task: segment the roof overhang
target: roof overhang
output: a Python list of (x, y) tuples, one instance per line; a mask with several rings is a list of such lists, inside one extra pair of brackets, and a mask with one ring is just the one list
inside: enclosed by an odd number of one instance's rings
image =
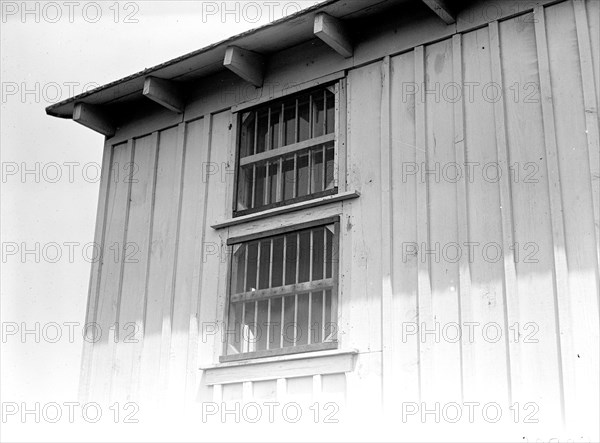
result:
[(346, 57), (351, 57), (351, 39), (344, 28), (345, 23), (363, 20), (375, 15), (384, 14), (387, 10), (400, 7), (413, 7), (418, 3), (428, 5), (443, 21), (453, 20), (444, 0), (329, 0), (259, 28), (246, 32), (97, 88), (47, 107), (47, 114), (61, 118), (72, 118), (98, 131), (80, 118), (98, 119), (95, 124), (105, 128), (105, 135), (110, 135), (110, 125), (97, 110), (106, 105), (113, 107), (140, 99), (143, 95), (177, 113), (182, 103), (176, 89), (181, 85), (228, 70), (256, 85), (260, 82), (261, 67), (270, 55), (311, 40), (318, 37), (336, 51)]

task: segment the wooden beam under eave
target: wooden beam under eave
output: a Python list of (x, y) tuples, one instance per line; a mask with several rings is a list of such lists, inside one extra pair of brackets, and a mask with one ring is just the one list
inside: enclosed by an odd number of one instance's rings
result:
[(422, 0), (426, 5), (447, 24), (451, 24), (456, 22), (456, 18), (447, 4), (446, 0)]
[(116, 132), (116, 128), (110, 119), (102, 109), (96, 106), (84, 103), (76, 103), (73, 112), (72, 119), (76, 122), (108, 137), (112, 137)]
[(320, 13), (315, 16), (314, 27), (314, 35), (316, 36), (341, 55), (346, 58), (353, 57), (353, 48), (351, 41), (343, 23), (338, 19), (331, 16), (325, 13)]
[(143, 95), (164, 107), (176, 113), (183, 113), (184, 109), (184, 101), (179, 89), (178, 85), (171, 81), (157, 78), (155, 77), (147, 77), (144, 82)]
[(257, 53), (240, 48), (236, 46), (231, 46), (226, 49), (224, 61), (224, 66), (246, 81), (257, 87), (263, 86), (264, 59), (262, 55)]

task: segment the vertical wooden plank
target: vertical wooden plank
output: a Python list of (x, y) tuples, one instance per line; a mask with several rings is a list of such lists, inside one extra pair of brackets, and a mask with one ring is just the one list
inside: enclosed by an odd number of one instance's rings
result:
[[(83, 403), (90, 401), (89, 395), (93, 358), (94, 327), (87, 328), (95, 322), (97, 309), (100, 293), (100, 285), (103, 261), (98, 253), (92, 262), (86, 311), (86, 329), (84, 333), (90, 336), (84, 336), (84, 342), (81, 363), (81, 367), (79, 387), (79, 400)], [(102, 166), (96, 217), (96, 221), (94, 239), (95, 250), (104, 253), (103, 248), (107, 223), (108, 205), (111, 187), (112, 177), (112, 162), (113, 148), (110, 143), (105, 142), (103, 154)]]
[[(519, 303), (514, 252), (513, 246), (514, 242), (511, 188), (507, 174), (503, 174), (499, 181), (500, 193), (500, 204), (502, 224), (504, 278), (504, 289), (503, 298), (505, 302), (505, 314), (510, 324), (512, 321), (511, 309), (518, 311)], [(502, 94), (494, 104), (495, 129), (498, 166), (500, 171), (508, 171), (509, 164), (508, 147), (506, 136), (505, 107), (504, 100)], [(491, 63), (491, 72), (492, 82), (499, 85), (503, 85), (499, 27), (496, 21), (489, 24)], [(520, 349), (516, 346), (512, 346), (509, 351), (510, 355), (509, 390), (509, 403), (513, 402), (512, 387), (512, 377), (519, 377), (520, 369)]]
[(179, 224), (179, 234), (173, 303), (171, 350), (169, 358), (169, 392), (172, 399), (180, 404), (184, 401), (186, 390), (193, 390), (193, 385), (187, 387), (187, 373), (186, 368), (188, 359), (190, 336), (190, 326), (197, 322), (196, 312), (198, 293), (198, 286), (202, 265), (202, 239), (204, 223), (206, 185), (202, 178), (208, 155), (208, 150), (204, 138), (205, 125), (203, 118), (186, 124), (185, 149), (181, 213)]
[(284, 378), (279, 378), (281, 379), (277, 379), (277, 399), (280, 404), (282, 404), (286, 401), (287, 393), (287, 380)]
[[(457, 235), (458, 243), (461, 248), (469, 242), (468, 225), (467, 179), (464, 172), (466, 164), (466, 150), (464, 120), (464, 95), (460, 99), (455, 101), (453, 105), (454, 123), (454, 144), (456, 164), (462, 171), (456, 187), (457, 221), (458, 230)], [(462, 314), (465, 304), (469, 302), (471, 297), (471, 277), (468, 254), (461, 253), (459, 261), (459, 279), (458, 283), (459, 311), (458, 324), (463, 326)], [(452, 76), (454, 84), (463, 85), (462, 34), (455, 34), (452, 39), (453, 74)], [(464, 394), (465, 372), (469, 370), (465, 369), (463, 354), (463, 347), (466, 341), (461, 341), (460, 359), (461, 373), (461, 400), (464, 401)]]
[[(429, 258), (424, 252), (422, 248), (429, 244), (429, 216), (428, 185), (427, 180), (418, 177), (416, 202), (417, 216), (417, 230), (418, 264), (417, 268), (418, 294), (418, 308), (417, 323), (420, 330), (424, 325), (431, 325), (433, 321), (431, 280)], [(415, 101), (415, 112), (416, 166), (421, 169), (427, 169), (426, 116), (425, 102), (420, 95)], [(433, 375), (433, 365), (431, 347), (426, 345), (419, 336), (419, 395), (423, 400), (424, 392), (424, 381)], [(420, 92), (425, 86), (425, 51), (423, 46), (419, 46), (414, 49), (415, 63), (415, 82)]]
[(336, 114), (335, 131), (337, 135), (335, 151), (334, 172), (334, 181), (340, 193), (348, 190), (347, 165), (347, 132), (349, 127), (347, 122), (348, 114), (347, 81), (343, 77), (336, 86), (336, 92), (335, 96), (336, 104), (335, 116)]
[[(583, 0), (574, 0), (573, 4), (574, 8), (581, 74), (585, 112), (586, 131), (588, 146), (589, 163), (595, 227), (595, 240), (597, 255), (596, 285), (600, 287), (600, 165), (600, 136), (598, 108), (600, 104), (597, 98), (598, 91), (600, 84), (595, 84), (594, 65), (592, 46), (590, 38), (590, 28), (587, 15), (586, 6)], [(600, 72), (596, 72), (596, 79), (600, 74)]]
[(360, 369), (349, 374), (348, 382), (349, 397), (374, 405), (369, 413), (375, 415), (381, 412), (381, 364), (382, 266), (380, 222), (373, 218), (373, 214), (381, 215), (381, 159), (363, 146), (380, 146), (380, 130), (372, 130), (379, 127), (381, 120), (382, 75), (381, 61), (350, 71), (348, 78), (348, 127), (347, 148), (348, 188), (361, 192), (361, 198), (346, 202), (343, 206), (343, 219), (340, 224), (340, 238), (336, 244), (341, 262), (334, 264), (341, 267), (341, 291), (338, 290), (338, 336), (342, 347), (355, 348), (361, 350)]
[(559, 168), (562, 200), (562, 217), (564, 221), (564, 254), (568, 273), (564, 285), (568, 291), (568, 297), (558, 299), (563, 368), (565, 404), (565, 419), (568, 427), (593, 435), (598, 431), (590, 429), (595, 417), (600, 414), (598, 409), (600, 390), (598, 375), (599, 370), (598, 351), (600, 347), (598, 325), (598, 292), (597, 251), (593, 196), (590, 185), (593, 181), (588, 173), (590, 160), (589, 151), (588, 111), (585, 101), (595, 102), (593, 93), (590, 101), (584, 78), (581, 48), (577, 50), (582, 33), (578, 31), (577, 9), (585, 23), (585, 9), (580, 2), (564, 2), (544, 8), (545, 36), (547, 40), (547, 62), (549, 73), (544, 83), (550, 84), (555, 128), (557, 164)]
[[(458, 206), (466, 209), (467, 221), (459, 221), (459, 243), (462, 249), (461, 264), (461, 320), (463, 327), (462, 353), (463, 357), (463, 392), (465, 401), (496, 402), (508, 408), (510, 373), (509, 332), (506, 313), (506, 302), (504, 292), (504, 267), (501, 257), (492, 260), (485, 256), (484, 249), (490, 245), (503, 245), (500, 182), (495, 179), (486, 179), (483, 169), (487, 164), (492, 168), (498, 165), (494, 103), (477, 89), (474, 94), (463, 93), (462, 101), (464, 126), (463, 152), (457, 149), (457, 163), (461, 166), (464, 176), (458, 184), (462, 203)], [(492, 85), (490, 40), (488, 26), (462, 36), (462, 85)], [(474, 339), (469, 339), (466, 333), (466, 325), (476, 325), (480, 329), (494, 323), (502, 327), (503, 339), (496, 341), (484, 339), (483, 335), (477, 332)], [(460, 227), (466, 222), (466, 229)], [(457, 72), (455, 82), (459, 81)], [(456, 139), (461, 140), (458, 132)], [(472, 251), (467, 244), (473, 245)], [(464, 289), (466, 283), (468, 291)]]
[[(417, 271), (419, 256), (415, 249), (417, 245), (417, 169), (416, 155), (420, 147), (416, 146), (415, 133), (415, 108), (417, 83), (415, 79), (415, 59), (414, 50), (392, 58), (391, 83), (391, 127), (392, 147), (391, 152), (393, 168), (392, 179), (393, 216), (392, 235), (392, 256), (393, 268), (392, 277), (393, 297), (392, 301), (393, 317), (393, 351), (392, 355), (394, 375), (386, 388), (394, 393), (396, 397), (408, 402), (420, 402), (419, 393), (419, 336), (416, 330), (418, 326), (417, 295)], [(396, 401), (396, 410), (400, 412), (400, 404)]]
[[(231, 167), (235, 153), (235, 135), (233, 131), (234, 120), (230, 111), (226, 111), (212, 115), (210, 146), (211, 153), (209, 162), (212, 168), (204, 175), (207, 181), (206, 222), (204, 227), (203, 258), (204, 263), (200, 293), (200, 325), (215, 325), (215, 319), (219, 319), (216, 325), (218, 331), (223, 325), (223, 320), (226, 313), (227, 294), (229, 282), (227, 277), (228, 265), (230, 261), (229, 248), (224, 244), (228, 234), (228, 230), (216, 231), (209, 226), (220, 220), (231, 217), (230, 205), (233, 189), (232, 171)], [(199, 343), (199, 358), (197, 364), (203, 366), (212, 364), (216, 362), (223, 349), (221, 335), (217, 334), (207, 337)]]
[(381, 66), (381, 131), (380, 140), (381, 196), (381, 225), (380, 229), (381, 237), (382, 290), (381, 315), (382, 371), (382, 387), (384, 412), (389, 412), (396, 399), (392, 389), (387, 389), (394, 377), (392, 359), (394, 350), (393, 343), (392, 293), (393, 293), (392, 279), (393, 259), (391, 247), (393, 243), (392, 233), (393, 219), (393, 206), (391, 189), (392, 171), (391, 144), (391, 68), (390, 57), (386, 55)]
[[(203, 153), (204, 162), (200, 166), (200, 173), (203, 190), (201, 208), (202, 213), (199, 219), (199, 244), (196, 249), (194, 261), (196, 273), (192, 285), (192, 300), (190, 310), (193, 316), (190, 320), (188, 347), (186, 390), (188, 403), (192, 401), (200, 388), (199, 383), (202, 377), (198, 374), (200, 337), (202, 333), (202, 329), (200, 308), (201, 292), (204, 272), (205, 242), (208, 208), (208, 186), (206, 176), (211, 157), (211, 147), (212, 115), (208, 114), (202, 118), (202, 133), (200, 137), (200, 148)], [(226, 350), (226, 340), (223, 340), (221, 351)], [(189, 137), (190, 142), (194, 139)]]
[(160, 374), (161, 386), (166, 393), (174, 395), (173, 391), (168, 390), (169, 370), (169, 363), (171, 355), (171, 340), (174, 308), (175, 290), (178, 262), (180, 223), (182, 207), (183, 175), (183, 171), (186, 154), (186, 123), (180, 123), (177, 128), (175, 147), (174, 179), (173, 180), (171, 196), (173, 203), (171, 215), (172, 219), (172, 228), (169, 247), (171, 249), (169, 258), (170, 260), (168, 272), (170, 279), (170, 286), (165, 286), (165, 292), (163, 296), (163, 308), (161, 340)]
[(313, 402), (321, 404), (320, 402), (321, 402), (323, 398), (322, 391), (322, 375), (320, 374), (317, 374), (313, 375), (313, 383), (312, 388), (313, 396), (312, 400)]
[(106, 229), (104, 242), (101, 246), (103, 264), (100, 278), (97, 309), (94, 321), (97, 328), (96, 332), (101, 334), (98, 341), (94, 343), (92, 368), (91, 393), (90, 401), (94, 401), (102, 404), (109, 401), (113, 354), (115, 342), (115, 338), (112, 332), (117, 328), (117, 308), (122, 280), (123, 248), (126, 237), (126, 229), (131, 178), (130, 174), (132, 165), (132, 142), (114, 146), (111, 166), (109, 192), (106, 220)]
[(220, 406), (223, 400), (223, 396), (222, 393), (223, 389), (223, 385), (219, 384), (215, 384), (217, 385), (213, 385), (213, 402)]
[(131, 189), (127, 241), (125, 248), (122, 289), (118, 322), (119, 326), (119, 333), (115, 363), (113, 369), (112, 401), (135, 401), (137, 397), (136, 381), (139, 369), (139, 353), (143, 339), (143, 320), (146, 296), (146, 283), (148, 275), (148, 260), (152, 219), (152, 208), (154, 191), (158, 134), (155, 133), (134, 141), (134, 161), (136, 173), (131, 185)]
[(574, 386), (573, 355), (568, 358), (562, 354), (563, 348), (567, 348), (567, 354), (572, 354), (568, 349), (572, 349), (572, 333), (570, 335), (568, 271), (566, 253), (565, 231), (564, 226), (561, 181), (558, 159), (558, 151), (556, 138), (555, 117), (553, 101), (548, 49), (546, 34), (546, 25), (543, 7), (539, 6), (534, 9), (534, 25), (536, 40), (540, 81), (542, 113), (548, 182), (549, 203), (553, 244), (552, 253), (553, 257), (555, 286), (554, 291), (554, 307), (557, 314), (557, 326), (559, 339), (557, 343), (559, 363), (561, 414), (564, 422), (565, 416), (564, 403), (565, 379), (570, 392)]
[[(529, 13), (520, 17), (504, 21), (499, 26), (500, 55), (503, 91), (514, 85), (526, 90), (527, 94), (518, 98), (504, 101), (506, 116), (506, 135), (508, 151), (506, 158), (510, 163), (500, 163), (511, 188), (514, 243), (506, 246), (517, 250), (512, 254), (516, 264), (518, 305), (513, 305), (514, 299), (509, 299), (509, 307), (517, 316), (508, 322), (511, 328), (536, 329), (535, 335), (537, 342), (519, 340), (517, 357), (510, 360), (520, 366), (513, 372), (513, 401), (536, 402), (540, 407), (540, 422), (557, 424), (561, 421), (561, 379), (558, 318), (553, 294), (555, 290), (554, 271), (552, 221), (550, 215), (550, 183), (546, 167), (547, 156), (544, 144), (544, 130), (543, 109), (540, 100), (540, 75), (537, 60), (537, 50), (533, 14)], [(528, 176), (518, 180), (508, 176), (512, 165), (529, 172)]]
[(253, 399), (253, 383), (250, 381), (246, 382), (243, 382), (242, 391), (243, 389), (242, 395), (242, 399), (244, 403), (251, 402)]
[(432, 319), (422, 325), (422, 336), (425, 347), (430, 349), (433, 362), (431, 378), (425, 386), (428, 394), (434, 394), (439, 401), (456, 401), (461, 398), (461, 346), (451, 331), (457, 334), (455, 325), (460, 322), (460, 305), (458, 292), (459, 280), (459, 267), (455, 257), (459, 252), (456, 245), (458, 241), (456, 179), (454, 168), (456, 164), (454, 140), (454, 106), (444, 94), (448, 94), (446, 86), (452, 83), (452, 39), (442, 41), (425, 47), (425, 81), (421, 90), (422, 99), (425, 103), (426, 123), (426, 162), (421, 168), (421, 180), (426, 181), (427, 191), (429, 239), (422, 247), (421, 255), (427, 255), (430, 274)]
[(170, 342), (170, 332), (172, 299), (175, 268), (176, 242), (177, 238), (183, 145), (177, 140), (178, 128), (171, 128), (159, 132), (158, 158), (154, 202), (149, 274), (145, 317), (144, 340), (142, 352), (142, 359), (140, 393), (151, 403), (160, 399), (165, 392), (165, 359), (169, 356), (167, 347)]

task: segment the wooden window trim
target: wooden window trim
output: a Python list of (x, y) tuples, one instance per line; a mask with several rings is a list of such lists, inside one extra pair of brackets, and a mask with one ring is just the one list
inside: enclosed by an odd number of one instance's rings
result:
[[(233, 109), (236, 130), (234, 152), (234, 176), (233, 193), (231, 197), (233, 218), (241, 217), (277, 208), (336, 194), (346, 190), (346, 99), (346, 82), (345, 75), (338, 74), (324, 81), (307, 82), (307, 87), (300, 90), (296, 88), (287, 94), (282, 94), (269, 100), (261, 101), (260, 104), (255, 103), (251, 106)], [(334, 109), (335, 121), (333, 133), (288, 145), (272, 150), (268, 150), (241, 158), (241, 137), (242, 127), (240, 120), (243, 112), (251, 112), (253, 107), (257, 110), (262, 107), (268, 106), (270, 102), (285, 101), (288, 97), (298, 94), (310, 94), (312, 89), (317, 89), (334, 88)], [(288, 155), (294, 155), (294, 171), (297, 176), (296, 159), (300, 151), (305, 150), (312, 152), (311, 148), (333, 142), (333, 188), (298, 197), (296, 195), (296, 185), (294, 185), (294, 197), (254, 208), (238, 209), (238, 196), (240, 181), (240, 172), (242, 167), (262, 163)], [(280, 183), (283, 163), (279, 162), (278, 175), (275, 179)], [(314, 124), (311, 119), (309, 126), (309, 133), (311, 137)], [(270, 141), (270, 127), (269, 125), (265, 143)], [(324, 113), (324, 127), (327, 117), (327, 110), (325, 106)], [(296, 140), (299, 121), (296, 114)], [(281, 198), (279, 185), (277, 191), (277, 199)], [(255, 198), (253, 186), (252, 197), (252, 205)], [(310, 158), (307, 170), (311, 171)], [(312, 105), (308, 110), (312, 115)], [(283, 131), (281, 123), (279, 133)], [(255, 127), (255, 138), (258, 134)], [(255, 139), (254, 149), (257, 147)], [(324, 169), (324, 182), (326, 173)], [(327, 162), (323, 157), (323, 163)]]
[(338, 348), (334, 350), (313, 351), (304, 353), (273, 356), (249, 360), (233, 360), (199, 368), (204, 371), (204, 383), (208, 386), (241, 382), (269, 380), (293, 377), (346, 373), (353, 371), (355, 367), (358, 353), (355, 349), (342, 350)]
[(276, 236), (290, 232), (299, 231), (305, 229), (332, 224), (339, 223), (340, 217), (338, 216), (334, 216), (330, 217), (311, 220), (306, 222), (293, 224), (270, 230), (263, 231), (256, 233), (236, 237), (232, 237), (227, 240), (227, 244), (228, 246), (260, 239)]
[[(252, 293), (232, 294), (233, 254), (229, 254), (230, 258), (227, 280), (227, 290), (223, 321), (226, 331), (228, 327), (231, 304), (235, 302), (246, 301), (243, 297), (248, 297), (248, 301), (256, 301), (260, 299), (268, 299), (283, 296), (276, 291), (289, 291), (293, 288), (300, 289), (314, 285), (314, 290), (331, 290), (331, 315), (337, 325), (339, 315), (338, 308), (339, 286), (339, 269), (341, 232), (339, 215), (302, 223), (298, 223), (275, 229), (238, 237), (233, 237), (227, 240), (227, 245), (230, 247), (234, 245), (277, 236), (284, 234), (322, 226), (334, 225), (333, 248), (332, 257), (338, 257), (332, 261), (331, 278), (267, 289), (268, 290), (253, 291), (254, 294), (258, 293), (258, 297), (251, 297)], [(333, 350), (338, 348), (337, 329), (331, 341), (293, 346), (228, 355), (227, 353), (228, 339), (223, 340), (222, 354), (219, 358), (219, 362), (243, 361), (278, 356), (299, 354), (317, 351)], [(323, 284), (328, 288), (319, 288)], [(237, 295), (239, 300), (234, 299)]]

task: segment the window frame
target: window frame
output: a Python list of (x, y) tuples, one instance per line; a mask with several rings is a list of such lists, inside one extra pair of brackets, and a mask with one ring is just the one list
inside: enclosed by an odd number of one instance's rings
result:
[[(229, 316), (234, 297), (232, 284), (234, 261), (233, 249), (235, 245), (241, 244), (263, 239), (271, 238), (308, 229), (333, 225), (331, 281), (331, 323), (338, 325), (339, 282), (340, 242), (341, 238), (340, 221), (340, 215), (312, 220), (308, 222), (297, 223), (274, 229), (237, 237), (232, 237), (227, 240), (228, 255), (227, 292), (225, 301), (223, 323), (224, 329), (221, 354), (218, 359), (220, 363), (236, 361), (251, 360), (262, 358), (338, 349), (339, 345), (339, 340), (338, 336), (339, 328), (335, 327), (332, 341), (298, 345), (228, 355), (229, 325)], [(293, 285), (288, 285), (269, 289), (275, 293), (260, 299), (270, 299), (282, 296), (276, 292), (282, 287), (304, 285), (304, 283), (297, 283)], [(318, 291), (318, 282), (315, 288), (304, 289), (311, 294), (313, 290)], [(297, 310), (297, 303), (294, 309)]]
[[(339, 151), (345, 149), (346, 94), (345, 75), (319, 84), (307, 85), (301, 89), (296, 88), (291, 92), (260, 103), (254, 106), (243, 107), (234, 111), (235, 131), (235, 162), (232, 204), (232, 214), (233, 218), (256, 214), (273, 209), (338, 194), (345, 191), (345, 154)], [(300, 96), (319, 90), (324, 90), (329, 87), (334, 87), (334, 112), (335, 120), (333, 133), (315, 137), (271, 150), (267, 150), (241, 159), (241, 153), (242, 115), (247, 112), (258, 111), (274, 103), (282, 102), (294, 96)], [(333, 188), (302, 196), (298, 196), (254, 208), (238, 209), (240, 179), (242, 167), (246, 164), (281, 157), (322, 145), (325, 153), (327, 143), (333, 143)], [(266, 139), (270, 139), (270, 124), (267, 131)], [(254, 157), (254, 161), (243, 160)], [(310, 154), (308, 159), (310, 171)], [(280, 161), (279, 168), (283, 167)], [(281, 194), (279, 189), (276, 194)], [(344, 177), (341, 182), (340, 177)], [(310, 110), (312, 116), (312, 108)]]

